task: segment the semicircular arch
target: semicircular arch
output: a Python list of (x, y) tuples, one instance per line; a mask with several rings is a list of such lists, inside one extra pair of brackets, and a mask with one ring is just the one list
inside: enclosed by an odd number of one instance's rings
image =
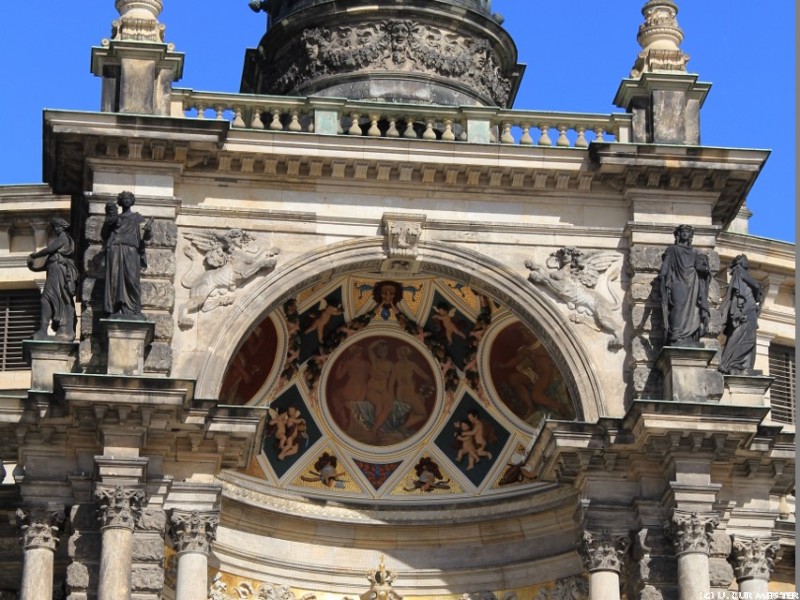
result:
[[(563, 375), (577, 403), (580, 419), (591, 422), (606, 413), (600, 385), (588, 354), (569, 322), (538, 289), (517, 273), (492, 258), (468, 249), (441, 242), (419, 242), (421, 271), (426, 274), (438, 275), (455, 280), (481, 291), (508, 307), (517, 318), (534, 332), (554, 359), (565, 367)], [(302, 255), (275, 270), (270, 277), (249, 287), (219, 328), (227, 334), (218, 337), (199, 358), (201, 363), (196, 388), (197, 398), (214, 398), (218, 396), (228, 365), (243, 340), (262, 319), (300, 291), (337, 276), (355, 272), (378, 271), (386, 256), (382, 238), (366, 238), (338, 243)]]

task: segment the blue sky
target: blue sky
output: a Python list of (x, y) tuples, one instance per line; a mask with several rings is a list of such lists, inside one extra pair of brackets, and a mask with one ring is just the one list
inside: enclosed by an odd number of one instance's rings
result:
[[(756, 3), (739, 0), (677, 0), (680, 10), (678, 20), (686, 35), (682, 47), (691, 57), (688, 69), (713, 85), (701, 114), (701, 133), (703, 145), (773, 150), (747, 201), (754, 215), (750, 223), (751, 234), (791, 241), (795, 241), (795, 9), (793, 0), (772, 0)], [(42, 109), (98, 110), (101, 85), (89, 72), (90, 48), (110, 33), (111, 22), (117, 15), (113, 0), (83, 0), (63, 9), (64, 4), (18, 3), (0, 28), (4, 89), (0, 97), (6, 140), (0, 166), (0, 184), (41, 182)], [(494, 0), (494, 10), (506, 16), (505, 26), (517, 42), (520, 59), (528, 68), (514, 107), (523, 109), (588, 112), (617, 112), (612, 102), (620, 80), (628, 75), (639, 48), (636, 39), (644, 0), (560, 0)], [(187, 56), (183, 79), (176, 85), (193, 89), (237, 92), (245, 48), (255, 47), (264, 31), (264, 18), (249, 11), (246, 0), (163, 0), (167, 40)]]

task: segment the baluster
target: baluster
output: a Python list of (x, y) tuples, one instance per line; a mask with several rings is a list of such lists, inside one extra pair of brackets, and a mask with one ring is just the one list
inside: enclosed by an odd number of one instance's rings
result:
[(315, 124), (313, 111), (309, 116), (308, 121), (307, 132), (312, 133), (316, 132), (315, 131)]
[(537, 143), (541, 146), (552, 146), (552, 141), (548, 134), (549, 126), (545, 124), (541, 124), (538, 126), (541, 132), (541, 135)]
[(595, 141), (598, 142), (603, 142), (604, 140), (603, 136), (604, 128), (603, 126), (596, 126), (593, 130), (595, 131), (596, 137)]
[(361, 114), (353, 113), (351, 115), (351, 125), (347, 132), (350, 135), (361, 135), (362, 131), (359, 125), (360, 115)]
[(234, 109), (234, 118), (232, 126), (238, 128), (242, 128), (246, 127), (242, 114), (242, 108), (237, 105)]
[(512, 123), (503, 123), (502, 126), (503, 129), (500, 141), (503, 144), (515, 144), (515, 139), (511, 133)]
[(278, 109), (273, 109), (271, 112), (272, 116), (272, 120), (269, 125), (269, 130), (283, 130), (283, 126), (280, 119), (281, 115), (281, 111)]
[(299, 111), (294, 110), (296, 111), (292, 111), (290, 124), (288, 126), (288, 130), (294, 132), (301, 132), (302, 128), (299, 119)]
[(381, 132), (378, 126), (378, 122), (380, 118), (380, 114), (370, 114), (369, 117), (371, 124), (369, 129), (366, 135), (373, 137), (381, 137)]
[(490, 127), (489, 137), (490, 143), (497, 143), (497, 132), (496, 127), (491, 126), (493, 127)]
[(205, 107), (203, 104), (198, 103), (197, 108), (197, 118), (200, 119), (205, 119), (205, 113), (204, 115)]
[(577, 138), (576, 137), (575, 147), (580, 148), (585, 148), (589, 145), (585, 135), (586, 128), (581, 126), (576, 126)]
[(522, 123), (521, 126), (523, 133), (519, 141), (520, 145), (533, 145), (533, 140), (530, 134), (530, 130), (531, 126), (529, 123)]
[(216, 114), (216, 120), (223, 120), (224, 118), (224, 112), (225, 108), (226, 107), (217, 105), (215, 108)]
[(444, 121), (444, 130), (441, 139), (444, 141), (455, 141), (456, 137), (453, 131), (453, 121), (449, 119)]
[(556, 145), (560, 147), (569, 147), (570, 143), (566, 133), (568, 126), (563, 124), (558, 124), (556, 127), (559, 133), (559, 137), (558, 137)]
[(418, 137), (414, 129), (414, 121), (413, 117), (406, 117), (407, 125), (402, 137), (411, 138), (416, 138)]
[(386, 137), (394, 137), (392, 138), (400, 137), (400, 133), (396, 126), (396, 117), (389, 117), (389, 126), (386, 133)]
[(254, 129), (264, 129), (264, 124), (262, 120), (261, 115), (262, 110), (259, 106), (253, 109), (253, 114), (250, 127)]
[(426, 119), (426, 128), (422, 136), (423, 139), (430, 140), (436, 140), (437, 138), (436, 133), (434, 129), (434, 119)]

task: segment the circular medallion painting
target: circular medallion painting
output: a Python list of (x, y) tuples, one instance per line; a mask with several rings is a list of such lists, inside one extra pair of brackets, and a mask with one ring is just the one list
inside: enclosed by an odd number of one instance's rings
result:
[(429, 420), (433, 412), (437, 393), (437, 384), (431, 365), (416, 346), (401, 338), (385, 335), (372, 335), (358, 340), (345, 348), (330, 362), (325, 388), (325, 400), (332, 419), (341, 431), (356, 442), (373, 446), (388, 446), (400, 443), (417, 433)]
[(266, 382), (276, 363), (278, 343), (278, 335), (272, 319), (268, 317), (261, 321), (248, 336), (229, 365), (220, 392), (220, 402), (224, 404), (236, 404), (244, 405), (253, 398)]
[(538, 338), (520, 322), (513, 322), (498, 333), (491, 346), (489, 358), (489, 369), (493, 386), (497, 396), (516, 417), (532, 426), (538, 425), (545, 416), (556, 419), (572, 420), (576, 417), (573, 405), (559, 369)]

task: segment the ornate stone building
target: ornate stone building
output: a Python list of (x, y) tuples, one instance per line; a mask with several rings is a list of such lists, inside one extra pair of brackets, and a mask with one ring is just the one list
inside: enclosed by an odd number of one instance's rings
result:
[[(135, 600), (404, 598), (449, 600), (666, 599), (694, 600), (711, 591), (793, 591), (795, 549), (794, 246), (748, 235), (745, 201), (768, 152), (700, 145), (700, 109), (711, 86), (687, 71), (673, 0), (648, 0), (631, 75), (620, 83), (614, 114), (558, 113), (510, 109), (524, 69), (489, 0), (253, 0), (251, 7), (268, 13), (269, 28), (257, 48), (246, 51), (240, 94), (208, 93), (178, 88), (184, 57), (164, 40), (160, 0), (119, 0), (111, 37), (92, 51), (92, 71), (103, 80), (101, 112), (44, 112), (45, 185), (0, 187), (0, 245), (5, 323), (0, 402), (0, 457), (5, 468), (0, 529), (0, 598)], [(665, 346), (662, 258), (682, 223), (693, 228), (692, 246), (705, 260), (709, 319), (698, 343)], [(60, 333), (33, 340), (43, 275), (25, 267), (28, 253), (52, 247), (46, 225), (56, 215), (70, 222), (79, 273), (77, 339)], [(114, 266), (106, 228), (120, 192), (132, 192), (146, 227), (140, 303), (144, 317), (108, 318), (105, 299)], [(724, 376), (719, 370), (729, 263), (742, 252), (764, 293), (752, 349), (756, 369)]]

